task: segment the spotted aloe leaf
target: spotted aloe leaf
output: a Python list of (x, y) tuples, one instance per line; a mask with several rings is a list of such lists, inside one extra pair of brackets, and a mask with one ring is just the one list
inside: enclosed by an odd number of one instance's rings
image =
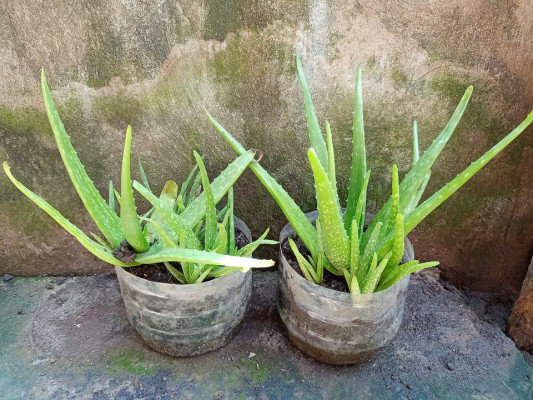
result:
[(58, 211), (46, 201), (29, 189), (15, 178), (11, 173), (9, 165), (4, 161), (3, 167), (6, 174), (11, 181), (18, 189), (64, 228), (69, 233), (73, 235), (87, 250), (100, 259), (110, 264), (122, 266), (128, 266), (137, 265), (137, 263), (127, 264), (115, 258), (110, 250), (101, 244), (89, 238), (86, 234), (73, 224)]
[(337, 193), (333, 188), (326, 172), (322, 166), (314, 149), (308, 149), (308, 156), (314, 177), (317, 202), (317, 208), (322, 230), (324, 234), (321, 239), (323, 240), (325, 254), (335, 269), (341, 271), (349, 266), (350, 262), (350, 248), (349, 239), (344, 226), (341, 210), (339, 206)]
[(121, 224), (120, 219), (116, 213), (112, 211), (104, 199), (100, 194), (87, 174), (71, 143), (70, 139), (61, 120), (51, 95), (44, 70), (42, 70), (41, 77), (42, 89), (43, 97), (48, 118), (61, 156), (66, 169), (78, 194), (89, 214), (95, 223), (112, 247), (117, 247), (125, 238), (121, 228)]

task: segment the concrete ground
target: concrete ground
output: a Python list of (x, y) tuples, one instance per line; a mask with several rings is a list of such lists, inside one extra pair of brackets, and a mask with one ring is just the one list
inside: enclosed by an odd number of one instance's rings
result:
[(291, 346), (282, 329), (275, 308), (276, 272), (254, 273), (253, 301), (240, 333), (224, 348), (206, 355), (188, 359), (173, 358), (156, 353), (144, 345), (127, 321), (115, 276), (112, 272), (96, 276), (65, 278), (50, 277), (0, 280), (0, 399), (338, 399), (533, 399), (533, 373), (524, 356), (502, 330), (505, 311), (485, 301), (483, 297), (466, 294), (439, 280), (434, 271), (420, 274), (411, 280), (403, 324), (395, 340), (370, 362), (362, 366), (336, 367), (320, 364), (307, 357)]

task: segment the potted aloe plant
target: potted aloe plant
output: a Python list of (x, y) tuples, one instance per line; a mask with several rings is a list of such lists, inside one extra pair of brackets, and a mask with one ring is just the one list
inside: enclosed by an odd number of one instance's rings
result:
[[(337, 191), (335, 162), (330, 125), (325, 122), (326, 140), (323, 136), (299, 59), (297, 59), (297, 70), (303, 94), (310, 144), (307, 154), (314, 178), (318, 211), (306, 215), (276, 180), (260, 165), (249, 166), (277, 202), (289, 222), (280, 234), (280, 286), (278, 304), (279, 313), (293, 343), (304, 352), (321, 361), (333, 364), (350, 364), (365, 361), (394, 337), (401, 323), (405, 295), (410, 274), (421, 269), (437, 266), (437, 262), (420, 262), (414, 259), (413, 249), (406, 237), (423, 219), (456, 191), (525, 129), (533, 120), (533, 112), (516, 128), (492, 148), (425, 201), (419, 204), (431, 174), (433, 164), (454, 131), (466, 107), (472, 92), (472, 87), (468, 88), (446, 126), (426, 151), (419, 156), (417, 124), (413, 129), (413, 153), (411, 169), (400, 182), (396, 165), (392, 165), (392, 192), (388, 200), (374, 217), (365, 213), (367, 192), (370, 172), (367, 168), (363, 116), (361, 69), (357, 71), (352, 129), (353, 137), (352, 161), (347, 203), (343, 210)], [(244, 148), (212, 116), (207, 114), (214, 126), (238, 154), (244, 154)], [(328, 288), (328, 281), (338, 288), (344, 280), (345, 292)]]
[[(251, 259), (251, 254), (261, 244), (273, 244), (277, 242), (264, 239), (268, 231), (256, 242), (251, 242), (250, 232), (244, 223), (233, 216), (233, 195), (232, 186), (255, 156), (253, 151), (245, 152), (230, 164), (217, 178), (210, 182), (202, 159), (195, 151), (196, 165), (179, 192), (175, 182), (169, 181), (158, 198), (151, 192), (141, 164), (140, 168), (144, 183), (131, 182), (130, 171), (131, 127), (127, 128), (122, 164), (120, 193), (116, 192), (111, 181), (108, 203), (100, 194), (88, 176), (71, 143), (58, 114), (43, 71), (42, 76), (42, 90), (47, 113), (59, 151), (73, 184), (89, 214), (104, 237), (91, 233), (92, 239), (48, 203), (21, 183), (13, 176), (7, 163), (3, 163), (4, 171), (16, 187), (46, 212), (93, 254), (102, 260), (115, 266), (129, 320), (144, 340), (156, 350), (173, 355), (196, 355), (221, 347), (230, 340), (242, 321), (251, 293), (251, 268), (271, 267), (274, 261)], [(152, 268), (160, 262), (177, 281), (173, 284), (150, 281), (126, 271)], [(154, 206), (148, 213), (139, 216), (136, 210), (133, 187)], [(246, 237), (248, 244), (239, 249), (235, 240), (235, 228)], [(227, 205), (217, 215), (216, 206), (228, 192)], [(115, 212), (115, 199), (120, 205), (120, 215)]]

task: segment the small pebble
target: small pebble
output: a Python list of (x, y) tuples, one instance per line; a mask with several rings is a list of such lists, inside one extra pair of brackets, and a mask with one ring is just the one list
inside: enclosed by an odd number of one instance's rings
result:
[(53, 284), (49, 282), (49, 283), (46, 284), (45, 287), (47, 290), (52, 290), (53, 288)]
[(455, 371), (453, 370), (455, 369), (453, 364), (449, 363), (447, 363), (446, 366), (447, 369), (451, 371)]
[(57, 285), (61, 285), (65, 283), (66, 279), (65, 277), (59, 277), (56, 279), (56, 283)]
[(21, 310), (20, 310), (16, 313), (19, 315), (24, 315), (25, 313), (25, 311)]
[(399, 378), (395, 375), (391, 375), (391, 379), (395, 381), (399, 380), (397, 379)]
[(5, 282), (7, 282), (13, 279), (15, 277), (9, 274), (5, 274), (3, 278)]
[(213, 395), (213, 399), (216, 400), (220, 400), (222, 398), (223, 394), (224, 393), (220, 390), (218, 391)]

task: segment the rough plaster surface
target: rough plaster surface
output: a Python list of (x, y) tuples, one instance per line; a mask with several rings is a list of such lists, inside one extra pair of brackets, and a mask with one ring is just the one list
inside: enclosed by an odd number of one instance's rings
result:
[(433, 272), (413, 276), (409, 287), (403, 323), (394, 341), (369, 362), (361, 366), (333, 367), (316, 362), (302, 354), (289, 343), (275, 309), (277, 278), (275, 272), (254, 273), (252, 303), (241, 330), (224, 349), (193, 358), (177, 359), (158, 354), (145, 346), (127, 322), (116, 278), (110, 274), (89, 277), (16, 279), (0, 283), (0, 299), (3, 310), (0, 314), (0, 383), (3, 398), (10, 399), (233, 399), (392, 399), (430, 400), (435, 399), (520, 400), (533, 398), (532, 371), (521, 354), (502, 330), (482, 298), (460, 292), (448, 283), (441, 282)]
[[(497, 1), (488, 0), (433, 2), (421, 1), (270, 1), (205, 1), (193, 0), (72, 2), (60, 0), (53, 3), (11, 0), (0, 3), (0, 159), (10, 161), (14, 174), (85, 229), (94, 229), (68, 181), (45, 118), (39, 91), (40, 68), (45, 67), (68, 132), (97, 187), (105, 191), (109, 178), (118, 182), (121, 149), (127, 123), (134, 126), (133, 158), (141, 157), (154, 187), (159, 189), (168, 178), (183, 179), (191, 165), (193, 148), (204, 154), (211, 174), (217, 173), (234, 155), (209, 125), (202, 110), (204, 106), (247, 146), (264, 150), (263, 163), (307, 211), (314, 208), (313, 186), (305, 155), (307, 143), (303, 110), (294, 64), (294, 55), (300, 53), (321, 122), (328, 117), (333, 129), (341, 192), (346, 188), (349, 164), (352, 91), (356, 65), (363, 65), (366, 128), (371, 179), (369, 201), (374, 208), (385, 200), (390, 190), (390, 167), (395, 161), (403, 174), (409, 168), (411, 120), (418, 118), (422, 148), (426, 148), (444, 125), (467, 85), (475, 85), (474, 97), (456, 133), (435, 169), (429, 191), (435, 190), (484, 152), (523, 118), (533, 104), (532, 46), (533, 4), (529, 0)], [(418, 254), (423, 260), (438, 259), (451, 280), (478, 289), (518, 292), (530, 258), (533, 240), (532, 134), (528, 131), (418, 228), (412, 236)], [(0, 271), (19, 275), (92, 273), (108, 268), (94, 259), (48, 218), (20, 195), (1, 174), (0, 179), (1, 226)], [(271, 225), (273, 238), (285, 222), (281, 213), (252, 174), (246, 173), (236, 188), (238, 212), (258, 234)]]

